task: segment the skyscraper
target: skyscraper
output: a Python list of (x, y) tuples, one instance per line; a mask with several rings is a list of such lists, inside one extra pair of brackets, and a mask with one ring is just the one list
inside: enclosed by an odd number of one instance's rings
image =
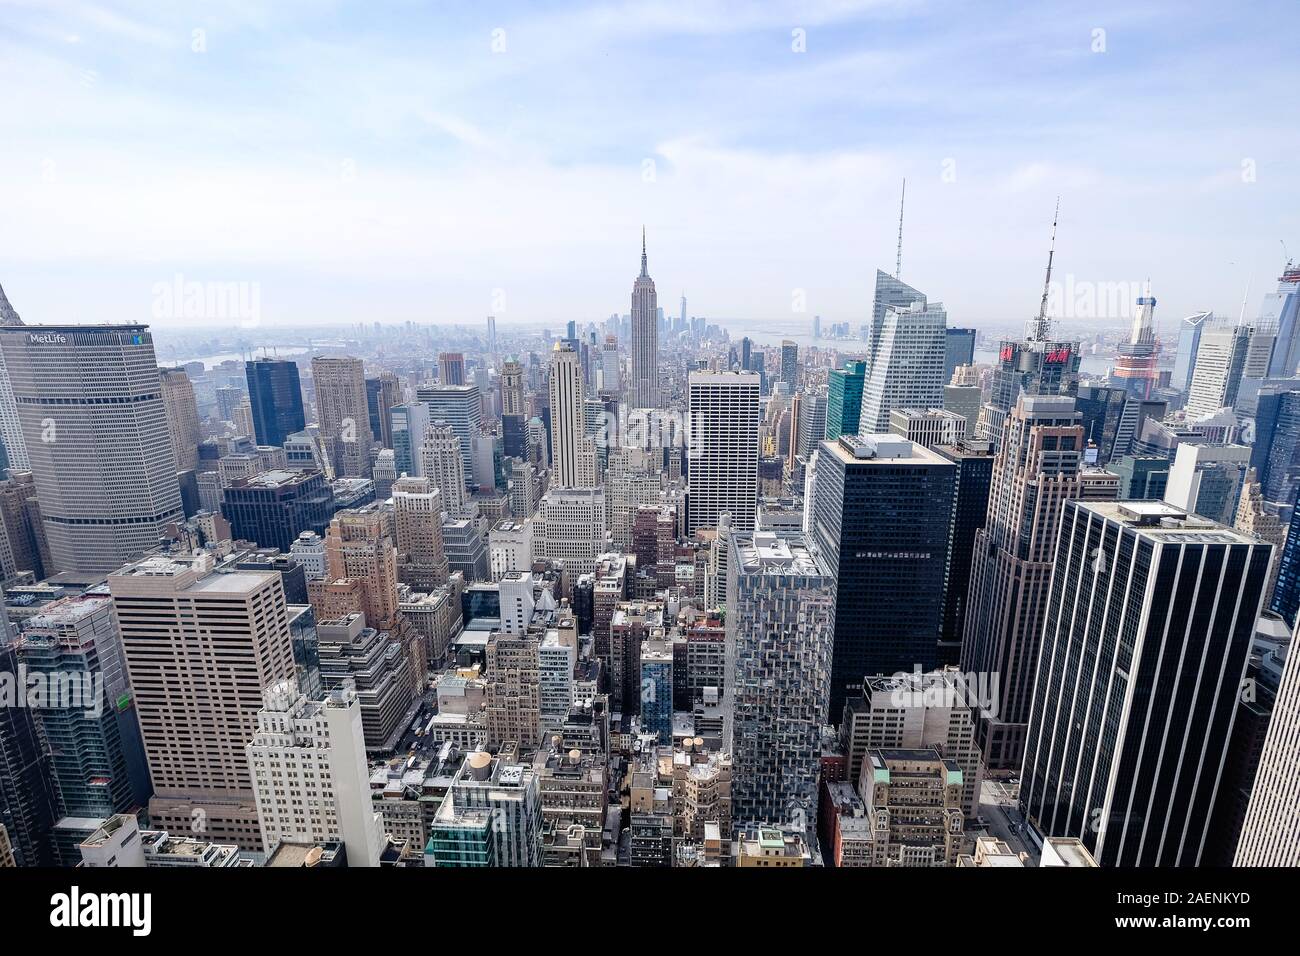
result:
[(178, 471), (191, 471), (197, 469), (198, 457), (198, 445), (202, 439), (193, 384), (184, 370), (161, 368), (159, 372), (164, 407), (167, 419), (169, 433)]
[(473, 453), (474, 442), (482, 430), (482, 402), (477, 388), (471, 385), (435, 385), (420, 387), (417, 391), (417, 400), (427, 404), (431, 421), (442, 421), (450, 425), (459, 441), (462, 460), (463, 472), (467, 479), (474, 474)]
[(965, 629), (972, 565), (977, 531), (985, 526), (987, 518), (994, 457), (985, 442), (962, 441), (955, 444), (932, 446), (937, 453), (955, 463), (957, 467), (954, 479), (953, 504), (945, 571), (940, 640), (940, 664), (956, 664), (960, 662), (961, 643)]
[(153, 824), (172, 833), (199, 832), (221, 842), (232, 842), (247, 850), (262, 849), (252, 779), (244, 748), (252, 738), (263, 687), (295, 676), (292, 636), (280, 573), (248, 571), (214, 574), (212, 556), (200, 553), (184, 557), (152, 556), (109, 575), (108, 583), (119, 625), (154, 791), (148, 810)]
[(1300, 834), (1296, 827), (1296, 808), (1300, 803), (1300, 775), (1296, 772), (1300, 763), (1300, 654), (1296, 653), (1293, 639), (1291, 650), (1286, 655), (1282, 678), (1273, 707), (1234, 861), (1235, 866), (1266, 866), (1289, 867), (1300, 866)]
[(354, 687), (337, 688), (322, 700), (307, 700), (293, 680), (284, 680), (263, 690), (263, 706), (256, 714), (256, 729), (246, 749), (253, 780), (263, 851), (270, 855), (281, 842), (311, 844), (337, 841), (345, 845), (348, 867), (378, 867), (384, 840), (381, 818), (373, 803), (358, 695)]
[(731, 536), (727, 602), (724, 697), (724, 746), (733, 756), (732, 811), (736, 824), (788, 824), (805, 831), (816, 815), (821, 727), (827, 723), (835, 587), (830, 571), (801, 536), (780, 537), (771, 532), (735, 533)]
[[(24, 706), (0, 705), (0, 825), (7, 833), (15, 861), (19, 866), (51, 866), (55, 864), (52, 835), (58, 813), (57, 800), (51, 789), (50, 760), (33, 712), (23, 699)], [(7, 616), (0, 613), (0, 674), (18, 675), (18, 658)]]
[(571, 345), (558, 342), (552, 352), (550, 375), (551, 440), (553, 473), (552, 482), (556, 487), (594, 487), (596, 483), (596, 452), (593, 439), (587, 435), (584, 416), (584, 390), (578, 356)]
[(0, 327), (0, 348), (16, 400), (55, 570), (107, 572), (157, 546), (163, 527), (182, 518), (180, 488), (151, 334), (144, 325)]
[[(798, 385), (799, 373), (798, 346), (796, 342), (789, 340), (783, 340), (781, 347), (781, 381), (787, 384), (792, 392), (796, 391)], [(750, 365), (743, 366), (748, 370)]]
[[(30, 469), (23, 429), (18, 413), (16, 399), (5, 366), (3, 351), (0, 349), (0, 446), (0, 465), (18, 471)], [(0, 286), (0, 328), (21, 328), (25, 325), (11, 305)]]
[(367, 407), (373, 437), (375, 441), (385, 448), (392, 448), (391, 408), (398, 403), (400, 394), (400, 384), (396, 375), (386, 371), (376, 377), (366, 379)]
[(429, 477), (400, 477), (392, 488), (394, 541), (398, 554), (398, 580), (418, 591), (427, 593), (446, 583), (448, 578), (448, 565), (442, 534), (442, 520), (443, 510), (441, 494)]
[(631, 308), (631, 380), (629, 394), (631, 405), (636, 408), (653, 408), (659, 406), (658, 355), (658, 312), (655, 286), (648, 273), (644, 229), (640, 273), (633, 285)]
[(466, 489), (464, 466), (460, 440), (451, 425), (443, 421), (434, 421), (429, 424), (419, 452), (422, 464), (421, 473), (431, 480), (434, 488), (440, 491), (443, 509), (455, 519), (467, 516), (468, 496)]
[(441, 352), (438, 359), (439, 369), (439, 382), (445, 386), (457, 386), (466, 384), (466, 375), (464, 354), (459, 352)]
[(1063, 502), (1080, 496), (1084, 432), (1072, 398), (1024, 393), (1007, 419), (1003, 440), (994, 460), (986, 525), (976, 532), (961, 663), (965, 673), (999, 674), (999, 700), (980, 714), (980, 747), (989, 768), (1015, 768), (1021, 761), (1032, 690)]
[(937, 665), (956, 464), (938, 454), (895, 435), (847, 436), (820, 444), (812, 487), (806, 497), (810, 535), (836, 584), (830, 703), (832, 717), (838, 719), (847, 698), (861, 693), (865, 677), (933, 669)]
[(876, 310), (879, 320), (873, 314), (873, 333), (869, 348), (868, 372), (864, 384), (858, 434), (874, 434), (889, 431), (891, 411), (896, 408), (941, 408), (943, 403), (944, 367), (946, 349), (946, 314), (941, 303), (929, 303), (923, 294), (904, 286), (912, 300), (904, 305), (894, 304), (894, 298), (903, 296), (902, 290), (882, 284), (883, 273), (878, 273)]
[(390, 412), (395, 471), (400, 478), (403, 474), (413, 477), (424, 476), (421, 453), (425, 434), (429, 424), (429, 408), (424, 402), (412, 402), (393, 406)]
[(256, 440), (259, 445), (282, 446), (288, 436), (302, 430), (306, 426), (298, 365), (292, 361), (263, 358), (245, 362), (246, 377)]
[(1076, 396), (1078, 389), (1081, 357), (1079, 342), (1035, 340), (1027, 341), (1003, 340), (1000, 345), (998, 361), (992, 373), (989, 401), (980, 412), (979, 437), (988, 440), (995, 453), (999, 447), (1006, 419), (1021, 394)]
[(1196, 866), (1200, 860), (1261, 602), (1273, 546), (1159, 502), (1066, 502), (1063, 509), (1056, 569), (1045, 607), (1043, 637), (1026, 743), (1019, 803), (1027, 819), (1046, 837), (1078, 837), (1102, 866)]
[(862, 394), (866, 373), (866, 363), (861, 361), (849, 361), (840, 369), (831, 370), (828, 377), (829, 381), (825, 439), (834, 440), (844, 434), (857, 435), (860, 418)]
[(974, 353), (976, 338), (976, 330), (972, 328), (947, 328), (945, 335), (945, 356), (943, 382), (947, 383), (951, 381), (954, 370), (960, 366), (970, 365), (974, 363)]
[(334, 496), (330, 485), (320, 471), (289, 471), (276, 469), (236, 479), (223, 492), (222, 513), (230, 523), (233, 536), (287, 552), (301, 533), (308, 531), (323, 534), (334, 512)]
[(1211, 318), (1211, 312), (1197, 312), (1180, 320), (1174, 367), (1171, 376), (1170, 386), (1184, 393), (1190, 388), (1196, 364), (1196, 358), (1201, 334), (1207, 320)]
[(1250, 326), (1205, 327), (1201, 333), (1186, 406), (1186, 414), (1189, 422), (1214, 414), (1222, 408), (1232, 406), (1236, 401), (1252, 335)]
[(70, 679), (94, 687), (94, 700), (51, 701), (37, 713), (41, 729), (50, 751), (51, 776), (61, 817), (101, 818), (143, 807), (152, 793), (121, 640), (109, 598), (88, 596), (52, 602), (27, 621), (17, 655), (29, 674), (44, 674), (52, 683)]
[(1122, 387), (1129, 396), (1139, 399), (1148, 399), (1157, 385), (1159, 377), (1157, 363), (1159, 356), (1153, 322), (1153, 312), (1157, 300), (1150, 294), (1149, 283), (1145, 294), (1137, 299), (1137, 312), (1134, 319), (1129, 340), (1117, 346), (1117, 356), (1111, 377), (1114, 382)]
[(751, 372), (696, 372), (688, 375), (688, 431), (689, 481), (686, 533), (688, 537), (700, 529), (717, 528), (720, 515), (730, 512), (735, 531), (753, 530), (757, 505), (760, 409), (759, 376)]
[(369, 456), (374, 439), (371, 427), (363, 364), (362, 359), (351, 357), (318, 357), (312, 359), (313, 380), (315, 384), (317, 419), (336, 477), (367, 477), (370, 467)]
[(1268, 377), (1289, 378), (1295, 375), (1300, 364), (1300, 268), (1289, 260), (1279, 280), (1277, 290), (1266, 296), (1255, 326), (1261, 333), (1272, 336), (1273, 342), (1268, 367)]
[(1282, 552), (1277, 564), (1275, 589), (1269, 600), (1270, 609), (1281, 616), (1289, 628), (1294, 628), (1300, 616), (1300, 507), (1293, 507)]

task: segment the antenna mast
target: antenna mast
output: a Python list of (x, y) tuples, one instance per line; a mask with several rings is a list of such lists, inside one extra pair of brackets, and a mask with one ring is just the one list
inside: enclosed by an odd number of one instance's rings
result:
[(1050, 334), (1050, 321), (1046, 315), (1054, 253), (1054, 248), (1057, 225), (1059, 218), (1059, 197), (1058, 195), (1054, 217), (1044, 287), (1040, 303), (1040, 309), (1033, 323), (1029, 340), (1039, 342), (1046, 341)]
[(906, 184), (906, 179), (904, 178), (902, 184), (902, 193), (900, 197), (900, 210), (896, 259), (896, 267), (894, 275), (895, 279), (901, 279), (901, 261), (903, 230), (903, 219)]

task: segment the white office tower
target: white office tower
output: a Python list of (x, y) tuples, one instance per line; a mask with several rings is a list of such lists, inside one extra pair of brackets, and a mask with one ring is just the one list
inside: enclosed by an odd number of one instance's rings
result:
[(828, 722), (835, 580), (800, 534), (782, 537), (767, 532), (735, 533), (731, 536), (725, 644), (724, 745), (733, 755), (732, 811), (736, 825), (775, 824), (805, 829), (815, 821), (822, 727)]
[(530, 571), (533, 563), (533, 522), (530, 517), (523, 520), (505, 519), (496, 524), (489, 530), (489, 561), (492, 580), (500, 581), (510, 571)]
[(423, 473), (441, 494), (443, 508), (453, 519), (468, 517), (468, 496), (465, 480), (464, 458), (461, 452), (461, 442), (453, 426), (443, 420), (430, 422), (420, 449)]
[(1243, 374), (1252, 330), (1247, 326), (1202, 328), (1196, 354), (1186, 406), (1186, 420), (1192, 421), (1213, 415), (1222, 408), (1234, 406)]
[(553, 487), (541, 498), (533, 525), (534, 538), (533, 553), (535, 560), (562, 561), (574, 581), (578, 575), (591, 573), (595, 570), (596, 557), (608, 550), (604, 494), (603, 489), (578, 489)]
[(582, 371), (577, 352), (567, 343), (557, 343), (553, 351), (550, 372), (551, 442), (552, 454), (552, 483), (560, 487), (588, 488), (596, 485), (596, 457), (594, 439), (588, 435), (584, 417), (585, 411)]
[(338, 841), (344, 845), (349, 867), (378, 867), (384, 841), (381, 818), (373, 805), (358, 696), (353, 686), (345, 684), (319, 701), (309, 701), (292, 678), (266, 688), (252, 741), (245, 747), (253, 779), (264, 853), (269, 857), (280, 843), (315, 844)]
[(631, 305), (631, 381), (629, 391), (629, 401), (633, 408), (651, 408), (659, 406), (658, 357), (658, 312), (655, 285), (648, 273), (644, 230), (640, 273), (634, 283)]
[(1300, 867), (1300, 774), (1296, 771), (1300, 764), (1300, 653), (1296, 652), (1296, 639), (1293, 635), (1274, 705), (1234, 860), (1234, 866)]
[(179, 483), (151, 334), (144, 325), (68, 326), (0, 327), (0, 350), (16, 404), (55, 570), (106, 573), (156, 547), (164, 527), (183, 518)]
[(575, 621), (571, 618), (560, 621), (558, 627), (548, 629), (540, 642), (538, 650), (538, 679), (540, 699), (540, 721), (544, 742), (546, 737), (561, 728), (574, 702), (574, 668), (577, 662), (578, 638)]
[(1178, 508), (1230, 526), (1234, 521), (1250, 458), (1251, 448), (1238, 445), (1197, 445), (1184, 442), (1178, 445), (1173, 464), (1169, 471), (1164, 500)]
[(291, 544), (288, 559), (293, 563), (303, 567), (305, 576), (308, 581), (319, 581), (325, 579), (326, 569), (326, 562), (324, 542), (322, 536), (313, 531), (303, 531)]
[(398, 580), (419, 591), (429, 592), (448, 582), (449, 567), (442, 530), (443, 510), (441, 494), (429, 478), (401, 477), (394, 483), (392, 491), (394, 544), (398, 553)]
[(1027, 735), (1019, 800), (1027, 821), (1045, 837), (1078, 837), (1101, 866), (1199, 866), (1253, 643), (1273, 546), (1158, 501), (1087, 502), (1070, 500), (1064, 503), (1055, 569), (1048, 598)]
[(696, 372), (688, 375), (688, 436), (689, 482), (687, 504), (686, 537), (693, 536), (697, 530), (717, 528), (720, 515), (730, 511), (735, 531), (753, 531), (759, 491), (757, 474), (761, 412), (760, 401), (760, 377), (754, 372)]
[(946, 313), (941, 303), (928, 303), (924, 295), (911, 290), (916, 299), (904, 305), (880, 302), (881, 291), (878, 279), (876, 311), (881, 314), (877, 324), (873, 314), (873, 334), (869, 347), (867, 378), (864, 383), (858, 433), (865, 435), (888, 432), (890, 427), (890, 412), (896, 408), (942, 408), (944, 398), (946, 342)]
[(213, 557), (203, 552), (187, 557), (153, 556), (108, 575), (154, 791), (148, 810), (153, 826), (176, 833), (200, 831), (218, 842), (232, 842), (249, 851), (262, 848), (252, 781), (244, 749), (251, 739), (264, 688), (295, 676), (293, 641), (280, 573), (256, 571), (213, 573)]
[(527, 571), (513, 571), (505, 575), (499, 583), (500, 632), (514, 636), (521, 636), (525, 634), (532, 619), (535, 606), (533, 574)]
[(602, 395), (613, 397), (618, 397), (621, 391), (622, 383), (621, 366), (617, 340), (613, 335), (607, 336), (601, 347), (600, 358), (600, 377), (599, 390)]

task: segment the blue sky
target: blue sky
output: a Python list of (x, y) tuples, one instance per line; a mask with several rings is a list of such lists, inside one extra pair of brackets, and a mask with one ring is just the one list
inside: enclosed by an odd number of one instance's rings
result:
[(1082, 284), (1151, 281), (1164, 324), (1200, 308), (1235, 313), (1253, 276), (1251, 312), (1283, 265), (1282, 239), (1300, 257), (1300, 132), (1295, 103), (1295, 3), (1062, 3), (876, 2), (412, 3), (0, 0), (0, 209), (0, 283), (27, 322), (149, 320), (154, 284), (183, 279), (257, 283), (263, 323), (419, 320), (476, 324), (493, 309), (501, 323), (600, 319), (627, 310), (643, 221), (661, 304), (673, 312), (684, 289), (692, 312), (713, 317), (863, 322), (876, 266), (893, 270), (899, 181), (909, 179), (902, 277), (947, 305), (950, 325), (1020, 321), (1036, 310), (1053, 203), (1062, 196), (1056, 274)]

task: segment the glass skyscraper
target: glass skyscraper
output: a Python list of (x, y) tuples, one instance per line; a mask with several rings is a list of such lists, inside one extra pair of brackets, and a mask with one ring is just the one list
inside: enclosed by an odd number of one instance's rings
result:
[(937, 666), (953, 491), (957, 465), (933, 451), (894, 435), (865, 438), (847, 436), (820, 444), (808, 507), (810, 535), (837, 582), (830, 703), (832, 717), (838, 719), (847, 698), (861, 695), (864, 678)]
[(863, 385), (866, 377), (866, 363), (861, 361), (847, 361), (843, 369), (835, 369), (830, 372), (825, 436), (825, 440), (835, 440), (842, 434), (857, 435), (859, 426)]
[(263, 358), (246, 362), (246, 376), (256, 438), (258, 445), (283, 446), (287, 436), (300, 431), (305, 427), (305, 420), (298, 366), (295, 362)]

